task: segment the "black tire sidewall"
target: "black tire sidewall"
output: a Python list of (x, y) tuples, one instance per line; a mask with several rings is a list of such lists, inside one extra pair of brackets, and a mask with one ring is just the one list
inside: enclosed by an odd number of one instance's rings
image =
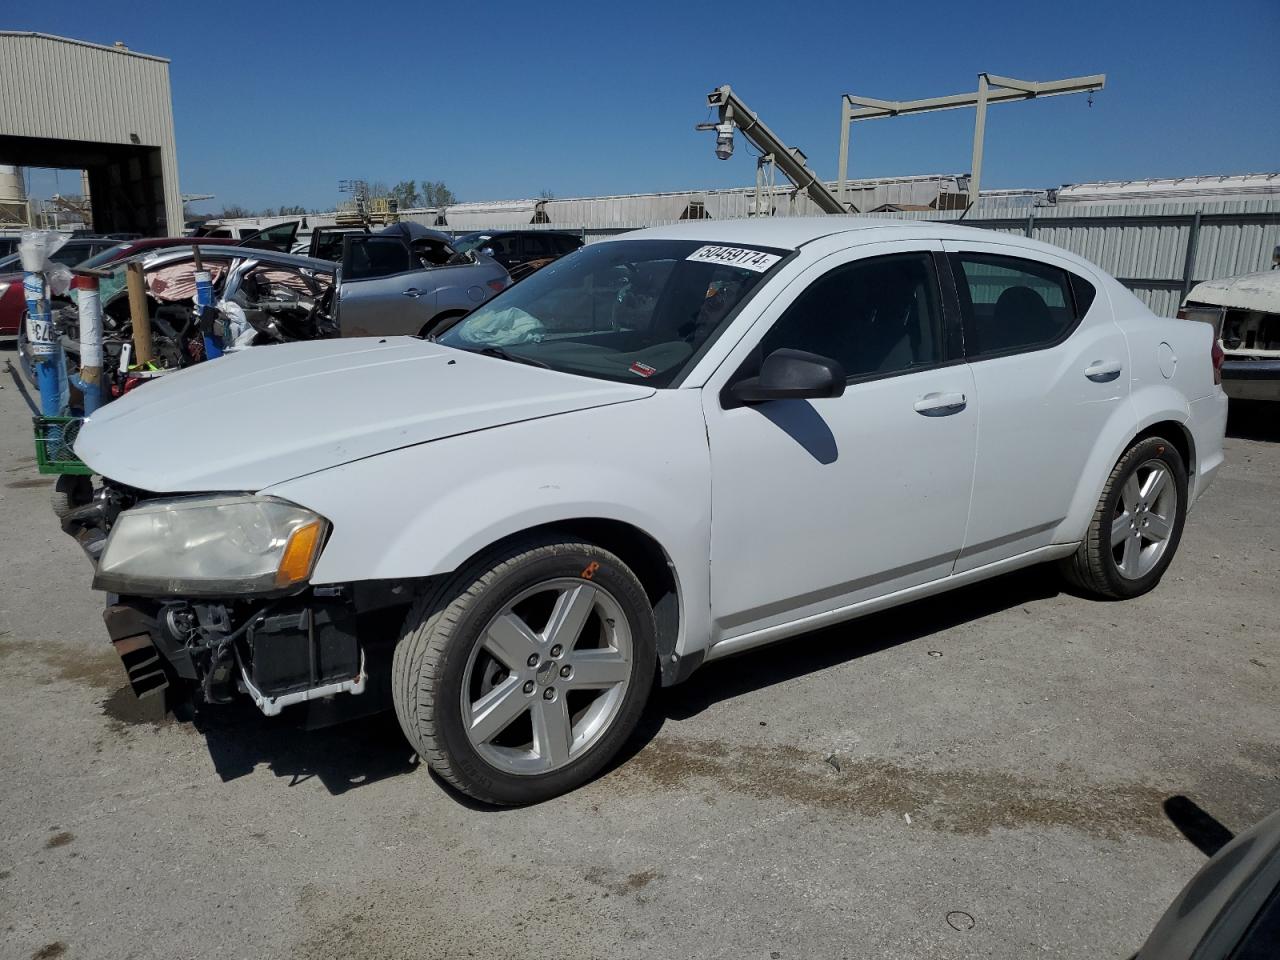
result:
[[(565, 793), (591, 778), (615, 755), (635, 729), (651, 689), (656, 665), (656, 640), (652, 609), (638, 580), (616, 557), (605, 551), (575, 544), (560, 544), (553, 553), (544, 553), (501, 572), (459, 616), (444, 654), (435, 687), (436, 725), (441, 744), (457, 776), (479, 793), (501, 803), (527, 804)], [(461, 714), (461, 683), (472, 651), (486, 626), (516, 594), (543, 581), (574, 578), (603, 587), (616, 599), (628, 619), (632, 637), (632, 673), (625, 700), (607, 732), (583, 755), (559, 770), (536, 776), (514, 775), (495, 769), (476, 752), (464, 730)], [(594, 564), (589, 578), (582, 576)]]
[[(1188, 506), (1188, 473), (1181, 455), (1173, 444), (1161, 437), (1149, 437), (1131, 447), (1123, 459), (1121, 471), (1109, 491), (1104, 507), (1105, 528), (1100, 531), (1099, 543), (1104, 545), (1104, 574), (1108, 583), (1117, 594), (1126, 597), (1135, 597), (1150, 590), (1158, 584), (1176, 554), (1184, 527)], [(1120, 573), (1110, 546), (1111, 526), (1127, 480), (1139, 467), (1152, 460), (1158, 460), (1168, 466), (1175, 482), (1178, 499), (1177, 507), (1168, 544), (1163, 555), (1154, 568), (1141, 578), (1134, 579), (1126, 578)]]

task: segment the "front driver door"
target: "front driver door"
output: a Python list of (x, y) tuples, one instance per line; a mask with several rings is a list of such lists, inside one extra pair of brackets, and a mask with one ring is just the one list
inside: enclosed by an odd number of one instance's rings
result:
[(742, 646), (804, 628), (797, 621), (948, 576), (963, 542), (972, 484), (977, 417), (971, 373), (962, 358), (956, 320), (941, 292), (934, 254), (941, 246), (926, 240), (873, 244), (829, 254), (792, 282), (767, 309), (727, 361), (721, 387), (752, 373), (762, 357), (782, 346), (805, 350), (840, 360), (850, 378), (840, 398), (777, 401), (736, 407), (712, 378), (703, 394), (712, 465), (712, 607), (717, 641), (737, 639)]

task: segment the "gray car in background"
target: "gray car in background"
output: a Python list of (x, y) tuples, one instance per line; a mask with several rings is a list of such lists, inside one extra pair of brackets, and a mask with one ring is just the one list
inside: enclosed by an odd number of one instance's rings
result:
[(482, 252), (457, 252), (448, 236), (415, 223), (397, 223), (373, 234), (352, 234), (343, 238), (343, 253), (338, 275), (337, 320), (342, 336), (425, 335), (443, 323), (468, 312), (508, 286), (511, 281), (505, 268)]

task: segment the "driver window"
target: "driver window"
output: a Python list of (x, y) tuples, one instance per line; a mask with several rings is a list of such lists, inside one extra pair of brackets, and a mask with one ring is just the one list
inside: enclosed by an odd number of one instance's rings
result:
[(942, 314), (937, 280), (930, 253), (918, 252), (865, 259), (839, 266), (810, 283), (761, 341), (761, 357), (781, 348), (804, 350), (840, 361), (851, 378), (889, 375), (939, 363), (945, 359)]

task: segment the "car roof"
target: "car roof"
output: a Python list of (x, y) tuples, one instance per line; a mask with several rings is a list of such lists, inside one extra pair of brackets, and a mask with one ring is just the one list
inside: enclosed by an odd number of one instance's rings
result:
[[(237, 245), (216, 245), (200, 251), (204, 260), (253, 260), (282, 266), (307, 269), (325, 273), (333, 273), (336, 268), (335, 262), (311, 257)], [(111, 266), (115, 268), (130, 260), (143, 259), (148, 267), (166, 264), (194, 258), (189, 245), (156, 253), (153, 249), (141, 251), (135, 256), (115, 261)]]
[(903, 220), (852, 215), (828, 215), (807, 217), (768, 217), (718, 220), (710, 219), (696, 220), (643, 229), (620, 235), (615, 239), (679, 239), (726, 243), (753, 244), (794, 250), (812, 241), (837, 234), (868, 234), (867, 239), (872, 239), (874, 234), (882, 234), (881, 239), (891, 239), (893, 234), (910, 232), (918, 236), (945, 238), (965, 237), (991, 239), (993, 232), (933, 221)]
[(388, 226), (373, 235), (380, 236), (397, 236), (407, 240), (430, 239), (449, 243), (451, 239), (448, 235), (438, 231), (430, 229), (418, 223), (410, 221), (402, 221)]
[(1110, 277), (1104, 270), (1066, 249), (1016, 234), (929, 220), (904, 220), (856, 215), (828, 215), (809, 217), (779, 217), (689, 221), (638, 230), (610, 237), (600, 242), (616, 242), (634, 239), (670, 239), (689, 240), (712, 244), (734, 244), (795, 250), (822, 238), (838, 235), (846, 236), (851, 244), (898, 239), (982, 242), (1010, 247), (1009, 256), (1029, 255), (1034, 258), (1046, 254), (1071, 263), (1100, 279)]

